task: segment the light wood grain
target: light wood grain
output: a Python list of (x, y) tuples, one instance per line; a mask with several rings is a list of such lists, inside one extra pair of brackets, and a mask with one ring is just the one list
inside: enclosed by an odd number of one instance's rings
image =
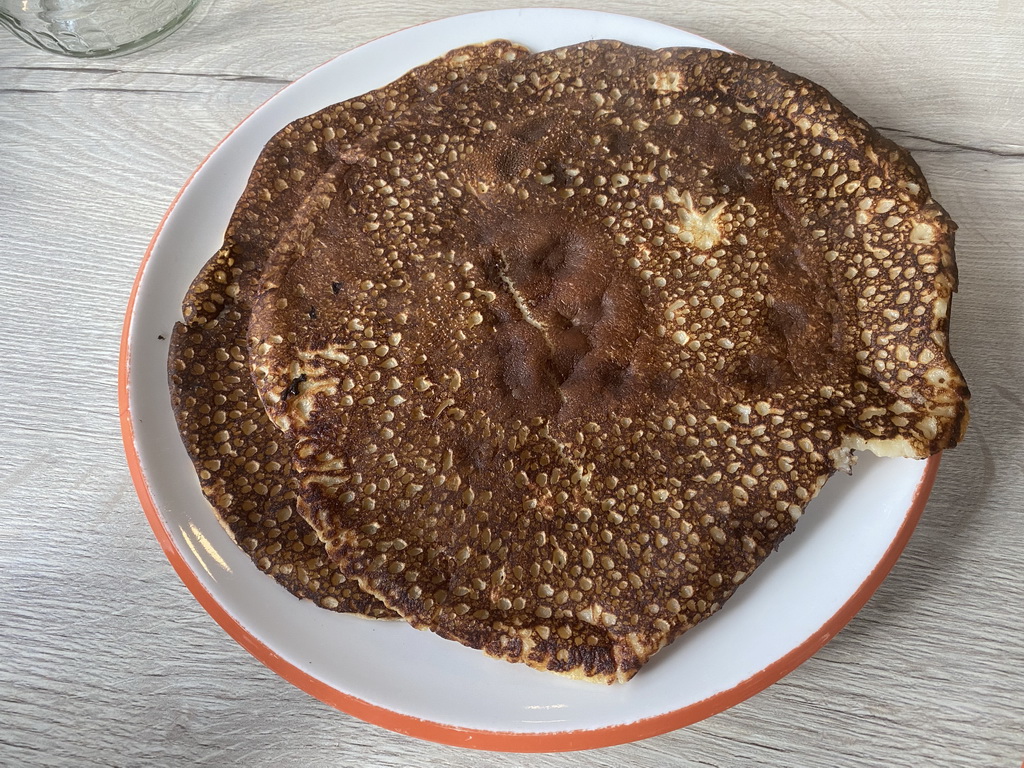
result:
[(954, 349), (975, 395), (968, 441), (945, 457), (929, 506), (901, 561), (864, 610), (824, 649), (785, 679), (734, 709), (676, 733), (584, 755), (493, 755), (413, 741), (335, 712), (274, 676), (221, 631), (181, 585), (150, 533), (127, 475), (117, 424), (116, 373), (118, 342), (127, 296), (145, 246), (180, 184), (225, 133), (279, 88), (340, 51), (396, 29), (445, 15), (501, 7), (499, 3), (444, 0), (260, 3), (217, 0), (166, 41), (130, 57), (82, 63), (45, 54), (0, 33), (0, 532), (0, 766), (214, 765), (451, 766), (751, 766), (1019, 766), (1024, 758), (1024, 416), (1024, 109), (1024, 7), (1019, 1), (723, 2), (654, 3), (598, 0), (589, 7), (639, 15), (685, 28), (815, 79), (915, 154), (940, 201), (957, 221), (961, 291), (953, 306)]

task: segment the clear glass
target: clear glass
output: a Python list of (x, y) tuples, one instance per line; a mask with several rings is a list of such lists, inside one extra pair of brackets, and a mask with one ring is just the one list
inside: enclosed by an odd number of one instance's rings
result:
[(0, 0), (0, 23), (26, 42), (45, 50), (74, 57), (92, 57), (117, 55), (140, 49), (157, 41), (178, 27), (193, 11), (199, 0)]

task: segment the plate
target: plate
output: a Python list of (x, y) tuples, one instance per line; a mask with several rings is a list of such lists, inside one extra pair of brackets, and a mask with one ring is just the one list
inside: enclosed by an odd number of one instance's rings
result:
[(220, 243), (229, 217), (262, 146), (288, 121), (391, 82), (408, 70), (458, 46), (501, 37), (541, 50), (591, 39), (610, 38), (645, 46), (723, 46), (668, 26), (620, 15), (563, 9), (519, 9), (470, 14), (409, 28), (347, 52), (296, 81), (258, 109), (219, 144), (182, 188), (161, 223), (143, 260), (128, 306), (120, 354), (120, 414), (127, 457), (140, 500), (156, 536), (179, 576), (213, 618), (236, 640), (280, 676), (336, 708), (395, 731), (449, 744), (508, 751), (549, 751), (591, 748), (636, 740), (688, 725), (740, 702), (788, 673), (828, 641), (862, 606), (895, 562), (922, 510), (939, 463), (862, 456), (853, 476), (836, 475), (810, 506), (794, 534), (751, 577), (719, 613), (663, 650), (627, 685), (604, 687), (573, 681), (498, 661), (400, 622), (378, 622), (330, 612), (295, 598), (258, 570), (226, 534), (206, 502), (176, 429), (167, 384), (168, 341), (188, 285)]

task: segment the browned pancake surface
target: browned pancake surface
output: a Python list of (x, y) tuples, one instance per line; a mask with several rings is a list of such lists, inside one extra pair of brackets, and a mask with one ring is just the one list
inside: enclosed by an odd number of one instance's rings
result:
[(203, 490), (227, 530), (260, 569), (269, 574), (296, 596), (313, 600), (323, 608), (381, 618), (395, 615), (346, 577), (329, 562), (322, 543), (295, 509), (295, 492), (299, 484), (291, 471), (291, 440), (270, 424), (249, 375), (246, 343), (247, 316), (236, 307), (227, 307), (199, 330), (178, 323), (171, 339), (171, 367), (172, 399), (182, 437), (195, 464)]
[(951, 221), (934, 201), (913, 161), (815, 85), (763, 62), (706, 50), (647, 51), (605, 41), (517, 59), (464, 88), (420, 104), (415, 128), (391, 124), (387, 103), (370, 94), (363, 119), (379, 133), (330, 178), (320, 210), (291, 230), (266, 271), (272, 275), (252, 312), (250, 345), (257, 384), (272, 419), (292, 436), (304, 512), (342, 571), (414, 624), (507, 659), (575, 676), (627, 680), (657, 649), (714, 612), (793, 528), (807, 504), (835, 469), (848, 469), (853, 448), (919, 458), (956, 443), (966, 425), (967, 389), (947, 350), (948, 304), (955, 285)]
[[(328, 609), (389, 618), (395, 615), (328, 563), (322, 543), (295, 510), (295, 490), (298, 484), (291, 471), (292, 438), (276, 429), (269, 421), (250, 378), (246, 339), (250, 305), (272, 248), (294, 220), (302, 220), (310, 207), (317, 208), (326, 172), (335, 166), (344, 165), (353, 145), (363, 140), (361, 132), (341, 127), (363, 108), (358, 100), (342, 103), (289, 125), (271, 140), (260, 156), (230, 222), (223, 246), (198, 275), (183, 303), (185, 322), (175, 325), (168, 362), (172, 401), (183, 441), (195, 465), (204, 491), (228, 531), (259, 567), (299, 597), (309, 598)], [(411, 72), (389, 87), (389, 95), (422, 98), (457, 87), (461, 81), (514, 54), (517, 49), (506, 43), (466, 47)], [(396, 120), (404, 110), (396, 106)]]

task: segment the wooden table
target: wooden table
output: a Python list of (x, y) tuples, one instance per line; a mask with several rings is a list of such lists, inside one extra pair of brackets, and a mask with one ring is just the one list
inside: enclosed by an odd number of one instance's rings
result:
[(252, 3), (222, 0), (205, 4), (183, 29), (148, 50), (123, 58), (82, 62), (42, 53), (0, 33), (0, 620), (0, 765), (365, 765), (570, 766), (584, 760), (594, 765), (811, 766), (1017, 766), (1024, 757), (1024, 467), (1020, 452), (1024, 420), (1024, 5), (1019, 0), (778, 3), (769, 0), (671, 3), (592, 0), (590, 7), (640, 15), (696, 32), (815, 79), (892, 138), (912, 149), (939, 200), (960, 225), (956, 246), (962, 286), (953, 310), (953, 348), (974, 392), (972, 424), (965, 443), (946, 455), (927, 510), (902, 559), (863, 611), (824, 649), (785, 679), (735, 708), (686, 729), (637, 743), (576, 755), (503, 756), (417, 742), (338, 713), (276, 677), (224, 634), (179, 582), (150, 532), (129, 478), (119, 436), (116, 385), (118, 346), (126, 300), (147, 242), (182, 182), (223, 135), (278, 89), (321, 62), (366, 40), (432, 18), (500, 6), (486, 0)]

